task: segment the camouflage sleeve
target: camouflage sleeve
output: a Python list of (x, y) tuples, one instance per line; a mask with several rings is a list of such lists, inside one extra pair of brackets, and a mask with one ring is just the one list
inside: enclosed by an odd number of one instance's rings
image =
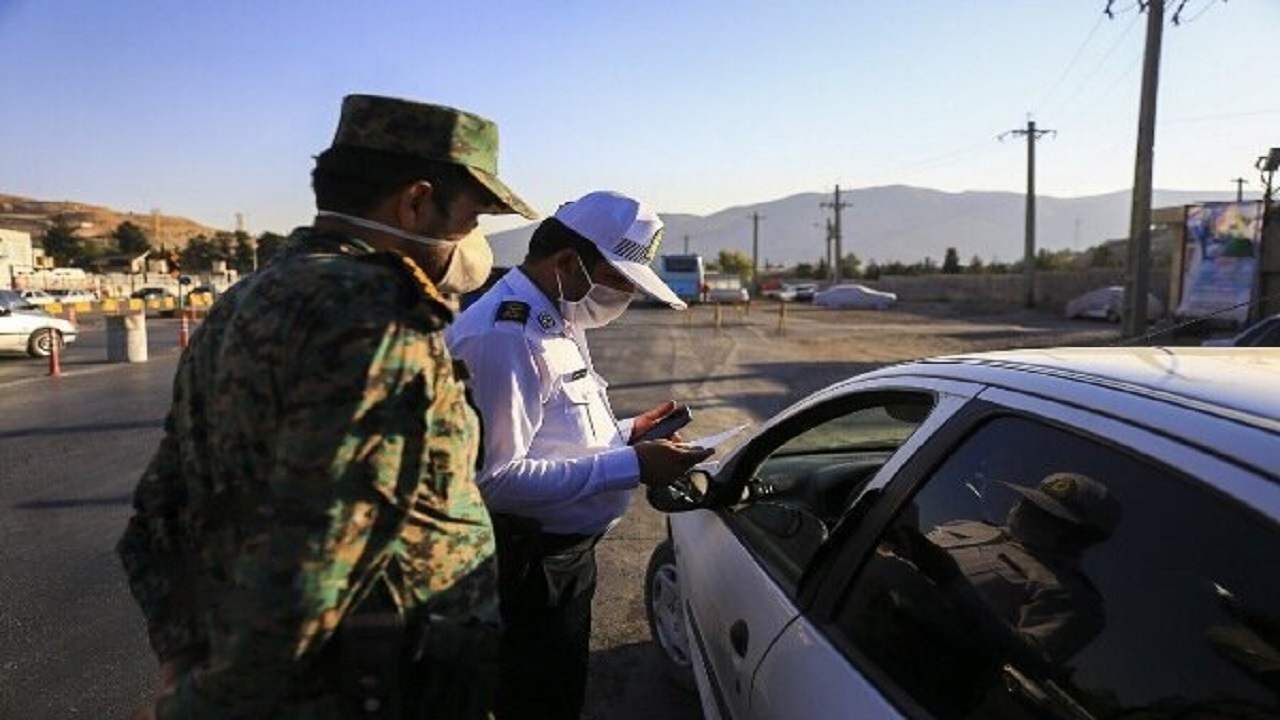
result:
[(131, 591), (141, 608), (147, 624), (150, 643), (162, 663), (182, 655), (199, 656), (206, 641), (194, 616), (192, 565), (183, 550), (185, 545), (179, 520), (185, 494), (181, 479), (178, 445), (174, 429), (174, 409), (165, 420), (165, 435), (136, 487), (133, 501), (134, 513), (117, 545), (117, 553), (124, 566)]
[(274, 463), (268, 480), (272, 502), (260, 532), (242, 539), (233, 568), (234, 584), (223, 613), (228, 623), (210, 649), (207, 664), (184, 677), (176, 693), (158, 704), (159, 717), (268, 717), (311, 664), (351, 605), (373, 559), (382, 553), (379, 517), (395, 523), (403, 513), (403, 490), (415, 488), (425, 470), (418, 461), (425, 434), (427, 392), (423, 384), (436, 358), (428, 357), (420, 338), (367, 301), (350, 298), (322, 307), (308, 327), (294, 329), (308, 340), (295, 348), (279, 373), (284, 413), (274, 445)]

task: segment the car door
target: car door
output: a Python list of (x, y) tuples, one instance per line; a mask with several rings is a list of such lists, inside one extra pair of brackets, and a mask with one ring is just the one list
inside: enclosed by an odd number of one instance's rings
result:
[(1275, 668), (1280, 664), (1280, 618), (1274, 610), (1280, 587), (1275, 509), (1280, 506), (1280, 488), (1248, 468), (1115, 418), (1007, 391), (983, 394), (1000, 405), (976, 401), (893, 479), (857, 529), (834, 538), (827, 571), (808, 613), (791, 624), (765, 655), (755, 677), (757, 717), (821, 717), (896, 716), (983, 719), (1139, 717), (1269, 717), (1276, 711)]
[(916, 447), (916, 434), (928, 434), (977, 389), (960, 383), (920, 380), (918, 384), (871, 382), (794, 414), (748, 443), (715, 479), (744, 492), (745, 501), (717, 512), (698, 511), (672, 517), (671, 525), (697, 679), (707, 715), (734, 718), (757, 717), (752, 706), (754, 671), (775, 639), (800, 612), (799, 580), (825, 539), (830, 527), (881, 468), (893, 468)]

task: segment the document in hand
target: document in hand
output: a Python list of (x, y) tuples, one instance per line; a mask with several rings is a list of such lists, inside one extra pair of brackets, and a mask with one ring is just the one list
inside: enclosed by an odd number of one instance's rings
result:
[(729, 429), (720, 433), (702, 438), (688, 441), (684, 443), (694, 447), (709, 449), (714, 449), (726, 441), (747, 429), (749, 425), (743, 424)]

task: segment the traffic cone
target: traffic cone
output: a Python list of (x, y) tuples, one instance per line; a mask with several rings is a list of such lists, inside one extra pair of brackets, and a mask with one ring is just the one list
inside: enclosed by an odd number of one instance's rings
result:
[(49, 355), (49, 367), (48, 376), (61, 376), (60, 359), (60, 346), (61, 344), (59, 335), (54, 330), (49, 330), (51, 341), (51, 351)]
[(189, 311), (184, 311), (181, 315), (180, 319), (179, 336), (179, 343), (181, 348), (185, 348), (188, 346), (190, 329), (189, 324)]

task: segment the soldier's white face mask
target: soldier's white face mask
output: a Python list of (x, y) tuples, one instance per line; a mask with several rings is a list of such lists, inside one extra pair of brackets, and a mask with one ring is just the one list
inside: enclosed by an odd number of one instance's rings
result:
[(578, 300), (572, 301), (565, 299), (558, 270), (556, 274), (559, 297), (559, 304), (563, 318), (571, 324), (579, 328), (588, 329), (603, 327), (619, 317), (628, 307), (634, 294), (594, 282), (580, 257), (575, 255), (580, 268), (590, 284), (589, 290)]
[(463, 293), (482, 287), (488, 278), (493, 265), (493, 253), (485, 235), (478, 227), (459, 240), (448, 240), (423, 236), (371, 220), (332, 211), (317, 211), (317, 217), (332, 217), (356, 226), (389, 234), (402, 239), (430, 246), (451, 246), (453, 250), (443, 274), (435, 283), (442, 292)]

